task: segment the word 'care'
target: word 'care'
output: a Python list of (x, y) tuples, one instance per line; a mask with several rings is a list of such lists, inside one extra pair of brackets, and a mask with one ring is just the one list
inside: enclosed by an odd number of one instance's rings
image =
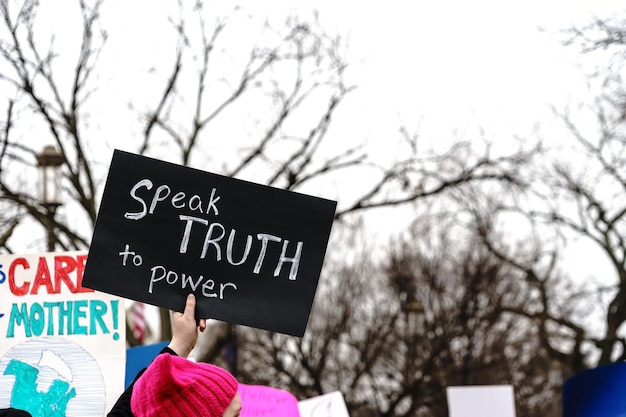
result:
[(94, 290), (82, 287), (82, 281), (87, 255), (70, 256), (64, 255), (55, 255), (53, 262), (49, 265), (49, 259), (44, 256), (38, 257), (37, 264), (33, 266), (26, 257), (17, 257), (10, 264), (5, 273), (3, 265), (0, 265), (0, 284), (8, 277), (8, 283), (11, 293), (16, 296), (37, 295), (40, 290), (48, 294), (59, 294), (64, 289), (72, 293), (90, 293)]

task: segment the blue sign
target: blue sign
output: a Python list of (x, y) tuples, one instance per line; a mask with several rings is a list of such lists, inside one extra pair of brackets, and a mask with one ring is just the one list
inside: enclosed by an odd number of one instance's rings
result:
[(617, 363), (587, 370), (566, 380), (563, 389), (563, 417), (621, 417), (626, 416), (626, 363)]

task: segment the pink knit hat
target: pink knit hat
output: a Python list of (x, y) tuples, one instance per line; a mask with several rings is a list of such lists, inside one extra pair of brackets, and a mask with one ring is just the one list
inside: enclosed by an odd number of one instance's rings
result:
[(198, 416), (209, 417), (221, 417), (237, 393), (238, 383), (234, 376), (225, 370), (217, 366), (205, 363), (193, 362), (184, 358), (168, 354), (159, 354), (134, 385), (131, 398), (131, 410), (136, 417), (194, 417)]

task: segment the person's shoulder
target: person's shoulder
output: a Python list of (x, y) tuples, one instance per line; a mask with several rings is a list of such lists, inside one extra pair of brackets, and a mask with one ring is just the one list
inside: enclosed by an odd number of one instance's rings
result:
[(26, 411), (13, 408), (2, 408), (4, 409), (0, 409), (0, 417), (33, 417), (30, 413)]

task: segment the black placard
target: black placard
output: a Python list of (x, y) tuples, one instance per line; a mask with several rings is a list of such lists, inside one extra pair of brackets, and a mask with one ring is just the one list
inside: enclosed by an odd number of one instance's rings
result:
[(320, 274), (337, 202), (235, 179), (121, 151), (114, 151), (84, 272), (83, 286), (176, 311), (183, 311), (187, 293), (194, 292), (198, 301), (196, 315), (297, 336), (304, 334)]

